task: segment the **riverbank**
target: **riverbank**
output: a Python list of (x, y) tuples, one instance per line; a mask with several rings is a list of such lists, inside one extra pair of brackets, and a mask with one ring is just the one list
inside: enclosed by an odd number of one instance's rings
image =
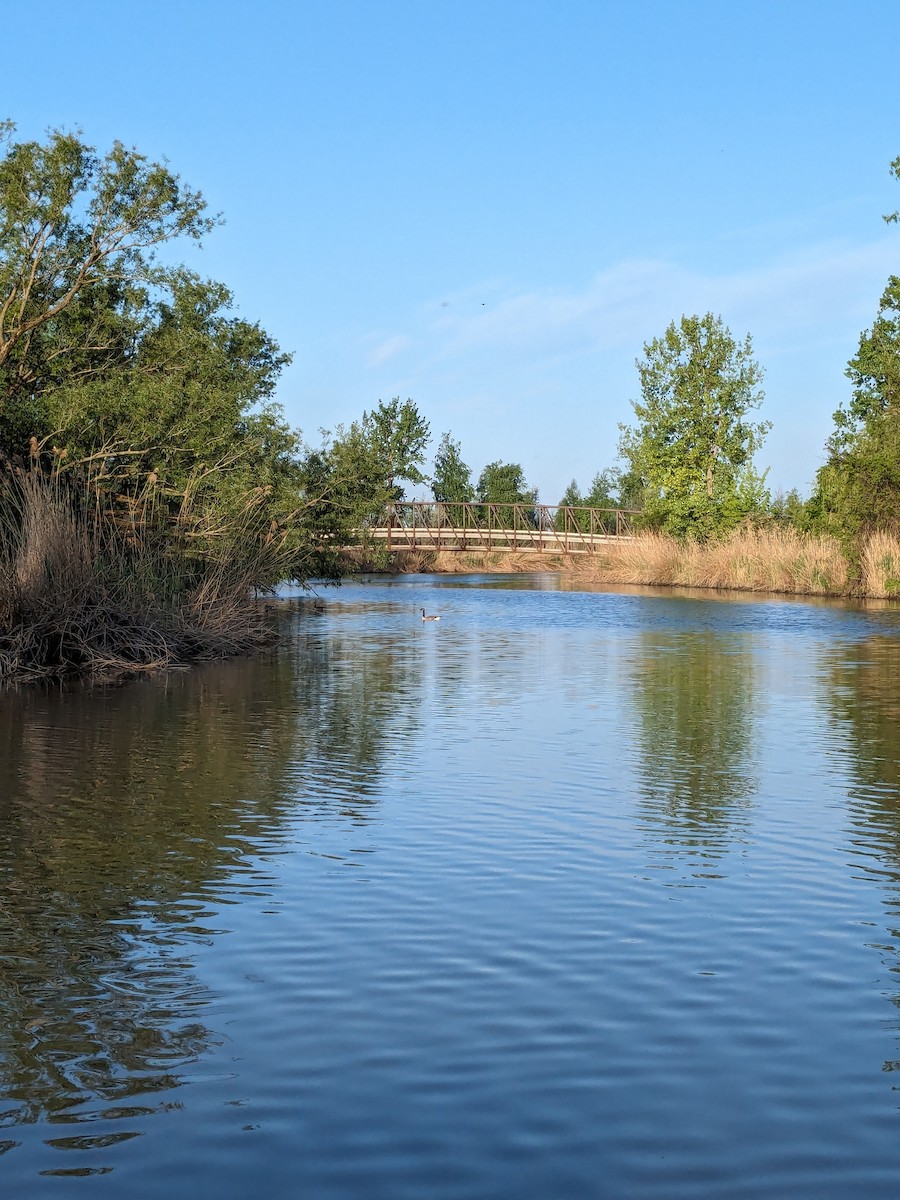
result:
[[(24, 487), (16, 537), (0, 538), (0, 684), (71, 678), (115, 679), (205, 659), (257, 653), (275, 640), (275, 631), (254, 596), (254, 563), (241, 555), (208, 566), (199, 574), (188, 578), (164, 545), (130, 543), (115, 526), (91, 520), (43, 486)], [(347, 552), (347, 573), (367, 572), (448, 574), (553, 572), (592, 585), (666, 586), (811, 596), (900, 599), (900, 540), (884, 533), (873, 535), (864, 543), (858, 564), (850, 562), (836, 539), (781, 529), (741, 530), (722, 541), (699, 545), (652, 533), (608, 543), (597, 553), (401, 551), (375, 562), (362, 551)]]
[(260, 551), (249, 538), (216, 559), (202, 557), (189, 546), (180, 546), (167, 528), (158, 530), (117, 519), (118, 514), (98, 505), (86, 491), (34, 473), (7, 474), (0, 489), (0, 685), (87, 678), (106, 682), (208, 659), (255, 653), (272, 644), (276, 635), (255, 597)]
[[(593, 583), (669, 586), (836, 597), (900, 598), (900, 540), (888, 534), (873, 534), (864, 542), (858, 566), (850, 561), (835, 538), (800, 533), (790, 528), (738, 530), (722, 541), (701, 544), (650, 533), (607, 544), (595, 553), (574, 553), (511, 551), (456, 552), (419, 550), (392, 553), (387, 566), (374, 567), (392, 573), (555, 572)], [(352, 570), (374, 569), (361, 552), (352, 552), (347, 558)]]

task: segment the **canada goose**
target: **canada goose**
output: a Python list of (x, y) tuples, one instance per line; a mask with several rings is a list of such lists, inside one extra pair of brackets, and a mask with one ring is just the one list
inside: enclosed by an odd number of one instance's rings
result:
[(421, 610), (422, 614), (422, 621), (437, 621), (441, 619), (439, 615), (427, 615), (424, 608)]

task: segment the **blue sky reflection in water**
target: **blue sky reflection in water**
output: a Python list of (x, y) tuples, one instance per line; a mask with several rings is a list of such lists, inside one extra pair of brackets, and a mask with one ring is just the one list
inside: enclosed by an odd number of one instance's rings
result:
[[(64, 1195), (267, 1197), (797, 1197), (895, 1196), (900, 1162), (900, 1024), (896, 940), (900, 870), (900, 615), (889, 608), (613, 593), (511, 588), (503, 580), (367, 582), (327, 594), (325, 615), (287, 604), (288, 646), (269, 660), (229, 663), (96, 694), (7, 696), (0, 710), (0, 1183), (6, 1196)], [(423, 625), (421, 606), (443, 618)]]

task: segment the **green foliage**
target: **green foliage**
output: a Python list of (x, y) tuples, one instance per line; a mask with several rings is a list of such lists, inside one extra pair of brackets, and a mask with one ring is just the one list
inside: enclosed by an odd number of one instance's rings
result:
[(377, 408), (346, 428), (339, 426), (326, 452), (328, 472), (328, 493), (350, 527), (360, 527), (380, 518), (387, 502), (403, 500), (404, 492), (398, 481), (424, 483), (427, 477), (422, 472), (430, 433), (428, 425), (411, 399), (402, 402), (397, 396), (388, 403), (380, 402)]
[(835, 534), (851, 545), (863, 535), (878, 530), (900, 532), (900, 277), (891, 276), (880, 301), (878, 314), (871, 329), (861, 333), (859, 347), (846, 372), (853, 385), (851, 399), (834, 414), (835, 428), (828, 444), (828, 460), (818, 473), (810, 506), (816, 528)]
[(638, 422), (635, 427), (621, 426), (620, 454), (627, 464), (630, 487), (639, 479), (647, 522), (674, 535), (702, 538), (727, 532), (767, 502), (764, 478), (753, 470), (752, 459), (770, 426), (768, 422), (753, 423), (748, 415), (762, 403), (761, 369), (752, 357), (751, 337), (737, 343), (720, 318), (709, 313), (672, 322), (662, 337), (645, 344), (643, 358), (637, 361), (643, 399), (632, 403)]
[(568, 531), (581, 533), (616, 532), (616, 518), (614, 513), (603, 514), (591, 513), (589, 509), (603, 509), (610, 510), (620, 508), (617, 493), (620, 485), (621, 473), (617, 468), (608, 468), (595, 474), (589, 493), (583, 495), (575, 478), (571, 481), (559, 503), (559, 508), (554, 524), (558, 532)]
[(576, 479), (574, 477), (567, 487), (562, 497), (559, 502), (560, 506), (583, 506), (585, 501)]
[[(900, 182), (900, 156), (894, 159), (890, 165), (890, 173)], [(890, 214), (885, 214), (883, 219), (888, 223), (895, 223), (900, 222), (900, 210), (897, 210)]]
[(205, 214), (205, 201), (162, 164), (152, 162), (118, 142), (102, 157), (75, 134), (52, 131), (46, 143), (12, 143), (14, 126), (6, 121), (0, 130), (7, 149), (0, 163), (0, 414), (16, 428), (8, 411), (20, 397), (39, 395), (66, 375), (83, 380), (127, 358), (141, 329), (148, 288), (166, 287), (168, 275), (155, 262), (155, 248), (179, 236), (198, 240), (218, 222)]
[(471, 503), (475, 498), (475, 492), (471, 479), (471, 469), (461, 458), (461, 444), (453, 439), (449, 431), (443, 434), (434, 458), (434, 475), (432, 481), (432, 493), (436, 502), (442, 506), (443, 519), (448, 523), (455, 526), (462, 524), (465, 511), (460, 504)]
[(157, 249), (177, 238), (197, 241), (219, 222), (206, 214), (205, 200), (161, 163), (154, 163), (118, 142), (101, 156), (76, 133), (51, 132), (44, 143), (13, 141), (14, 127), (6, 121), (0, 129), (0, 463), (29, 462), (32, 470), (66, 477), (108, 515), (112, 527), (130, 528), (134, 544), (156, 545), (169, 565), (162, 590), (192, 592), (227, 569), (249, 587), (266, 588), (291, 575), (302, 579), (334, 527), (309, 490), (320, 480), (315, 456), (305, 448), (271, 398), (279, 375), (289, 358), (257, 324), (233, 316), (229, 290), (178, 265), (161, 265)]
[(486, 465), (481, 472), (476, 489), (478, 504), (490, 506), (490, 519), (495, 526), (513, 528), (525, 522), (533, 526), (536, 522), (535, 513), (506, 507), (512, 505), (535, 505), (538, 499), (537, 489), (528, 488), (521, 464), (507, 463), (498, 460)]
[(835, 447), (839, 451), (852, 443), (860, 429), (900, 409), (900, 277), (891, 276), (879, 302), (878, 314), (872, 328), (861, 335), (857, 354), (848, 364), (847, 375), (853, 385), (852, 398), (846, 409), (839, 409), (835, 416), (837, 429)]
[(435, 500), (440, 503), (461, 503), (472, 502), (475, 497), (475, 492), (471, 479), (471, 469), (461, 458), (461, 444), (453, 439), (449, 431), (442, 435), (434, 460), (434, 475), (432, 481), (432, 493)]
[[(835, 428), (827, 445), (828, 459), (818, 473), (814, 492), (807, 507), (811, 528), (839, 536), (857, 560), (862, 537), (877, 530), (896, 533), (900, 528), (900, 277), (891, 274), (880, 300), (877, 315), (872, 328), (861, 333), (858, 350), (845, 371), (852, 384), (851, 399), (834, 413)], [(890, 164), (891, 174), (900, 181), (900, 156)], [(900, 212), (885, 215), (886, 222), (900, 221)]]
[(394, 398), (388, 403), (379, 401), (377, 409), (363, 415), (363, 422), (379, 470), (384, 477), (388, 498), (402, 500), (405, 492), (396, 484), (398, 479), (419, 485), (428, 481), (421, 469), (425, 462), (430, 433), (429, 423), (422, 417), (411, 398), (401, 403), (399, 396)]
[(502, 504), (507, 503), (520, 503), (531, 504), (537, 502), (537, 490), (527, 488), (523, 469), (520, 464), (506, 463), (498, 460), (486, 465), (481, 472), (477, 485), (477, 498), (480, 503)]
[(621, 477), (621, 472), (616, 468), (606, 468), (595, 475), (592, 481), (591, 487), (584, 499), (589, 506), (601, 508), (616, 508), (621, 507), (618, 497)]
[(620, 470), (616, 469), (619, 508), (640, 512), (644, 509), (645, 497), (645, 491), (644, 482), (640, 475), (633, 469)]
[(341, 547), (359, 542), (367, 526), (383, 521), (386, 504), (403, 499), (401, 480), (420, 484), (427, 479), (422, 471), (430, 428), (411, 399), (401, 402), (398, 396), (345, 427), (339, 425), (319, 450), (307, 450), (300, 458), (301, 493), (300, 528), (307, 530), (304, 564), (306, 576), (336, 578), (344, 568), (340, 555)]
[(798, 490), (794, 488), (786, 492), (779, 492), (772, 495), (769, 500), (767, 513), (778, 525), (791, 526), (799, 530), (807, 529), (809, 520), (808, 509), (808, 502), (803, 499)]
[(617, 468), (606, 468), (595, 475), (588, 493), (583, 495), (575, 478), (571, 481), (559, 503), (562, 506), (586, 506), (602, 508), (621, 508), (618, 497), (621, 473)]

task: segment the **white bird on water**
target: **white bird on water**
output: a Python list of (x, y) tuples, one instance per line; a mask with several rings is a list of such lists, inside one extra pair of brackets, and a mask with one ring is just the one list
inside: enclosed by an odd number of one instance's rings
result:
[(437, 621), (441, 619), (439, 615), (427, 615), (424, 608), (421, 610), (422, 614), (422, 621)]

